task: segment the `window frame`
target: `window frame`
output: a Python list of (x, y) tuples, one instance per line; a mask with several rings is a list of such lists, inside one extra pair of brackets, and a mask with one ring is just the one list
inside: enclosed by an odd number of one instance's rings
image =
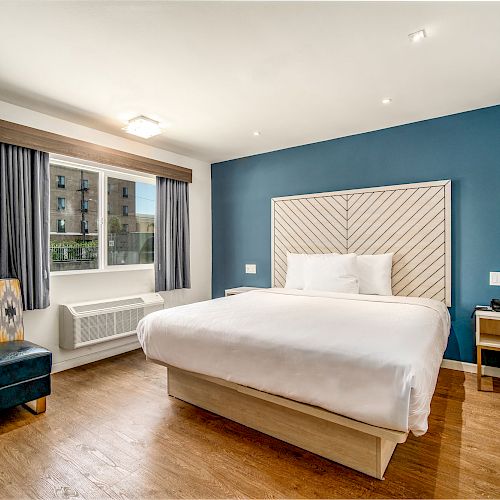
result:
[(59, 155), (50, 155), (49, 164), (73, 168), (86, 170), (98, 173), (98, 259), (98, 266), (94, 269), (55, 271), (50, 272), (50, 276), (67, 276), (73, 274), (90, 274), (102, 272), (117, 272), (143, 270), (154, 270), (154, 262), (149, 264), (128, 264), (108, 265), (107, 260), (108, 238), (107, 228), (108, 220), (108, 185), (108, 177), (154, 185), (156, 184), (156, 176), (149, 174), (140, 174), (121, 168), (98, 164), (91, 162), (69, 158)]

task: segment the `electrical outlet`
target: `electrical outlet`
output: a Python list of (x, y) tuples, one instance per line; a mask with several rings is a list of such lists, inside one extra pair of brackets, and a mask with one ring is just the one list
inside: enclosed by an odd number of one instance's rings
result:
[(500, 286), (500, 272), (490, 272), (490, 285), (495, 286)]
[(246, 264), (245, 267), (245, 273), (248, 274), (255, 274), (257, 273), (256, 264)]

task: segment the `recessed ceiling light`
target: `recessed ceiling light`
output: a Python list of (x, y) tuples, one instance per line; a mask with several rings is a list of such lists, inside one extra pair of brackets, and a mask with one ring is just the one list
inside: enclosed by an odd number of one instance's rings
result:
[(383, 100), (382, 98), (382, 103), (385, 104), (389, 104), (393, 101), (392, 100), (391, 98), (384, 98)]
[(139, 116), (130, 120), (126, 126), (122, 128), (128, 133), (147, 139), (157, 135), (161, 134), (162, 130), (160, 126), (159, 122), (151, 119), (144, 116)]
[(254, 131), (253, 134), (255, 136), (260, 136), (261, 134), (261, 132), (259, 131)]
[(422, 29), (408, 35), (409, 39), (412, 43), (416, 43), (419, 42), (425, 38), (427, 37), (426, 33), (424, 29)]

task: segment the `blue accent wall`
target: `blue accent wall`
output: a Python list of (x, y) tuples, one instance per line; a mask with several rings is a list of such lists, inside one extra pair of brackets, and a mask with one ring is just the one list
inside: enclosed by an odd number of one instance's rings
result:
[[(377, 131), (224, 162), (212, 165), (213, 275), (213, 297), (223, 296), (225, 288), (240, 286), (270, 286), (271, 264), (271, 197), (447, 179), (452, 179), (452, 321), (452, 330), (445, 358), (475, 362), (475, 344), (471, 312), (474, 304), (487, 304), (492, 297), (500, 297), (500, 287), (489, 286), (489, 271), (500, 271), (500, 105), (478, 110)], [(487, 352), (485, 358), (486, 363), (500, 366), (500, 353)], [(257, 275), (244, 274), (244, 263), (257, 263)]]

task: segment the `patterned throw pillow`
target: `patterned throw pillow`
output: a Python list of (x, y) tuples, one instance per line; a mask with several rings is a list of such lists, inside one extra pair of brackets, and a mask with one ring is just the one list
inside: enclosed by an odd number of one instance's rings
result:
[(24, 336), (24, 331), (22, 317), (22, 304), (20, 282), (16, 279), (0, 279), (0, 342), (19, 340), (23, 340)]

